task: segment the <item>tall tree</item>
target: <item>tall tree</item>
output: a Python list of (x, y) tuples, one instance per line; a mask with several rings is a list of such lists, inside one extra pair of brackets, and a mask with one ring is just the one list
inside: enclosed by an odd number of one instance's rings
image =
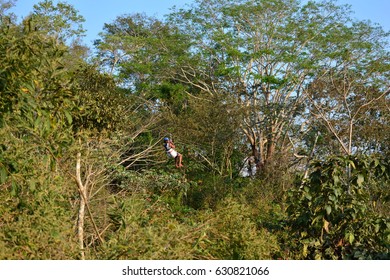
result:
[(172, 68), (181, 60), (180, 55), (185, 54), (189, 47), (187, 42), (183, 39), (174, 26), (171, 26), (158, 19), (141, 14), (128, 15), (118, 16), (114, 22), (104, 25), (104, 30), (100, 34), (101, 38), (94, 43), (98, 51), (98, 56), (101, 63), (111, 74), (115, 74), (123, 84), (139, 94), (150, 95), (151, 91), (161, 86), (170, 77), (168, 74), (173, 72)]
[(298, 1), (291, 0), (231, 1), (214, 0), (212, 1), (197, 1), (189, 10), (181, 10), (172, 15), (172, 19), (192, 41), (191, 51), (202, 63), (196, 67), (187, 65), (181, 69), (180, 80), (188, 83), (212, 95), (218, 94), (235, 96), (237, 107), (242, 109), (241, 129), (258, 162), (265, 165), (273, 161), (277, 148), (281, 153), (292, 149), (289, 132), (300, 121), (306, 94), (303, 87), (312, 77), (316, 62), (326, 50), (324, 46), (314, 51), (310, 46), (313, 42), (322, 41), (328, 36), (338, 36), (332, 29), (333, 25), (345, 23), (345, 7), (339, 7), (330, 2), (320, 4), (311, 2), (301, 7)]
[(41, 32), (55, 37), (59, 41), (64, 42), (68, 40), (74, 41), (83, 36), (85, 32), (82, 25), (85, 20), (72, 5), (60, 1), (55, 6), (52, 0), (45, 0), (35, 5), (31, 18), (32, 19), (34, 28)]
[(16, 16), (13, 14), (7, 14), (8, 10), (14, 6), (15, 6), (15, 1), (17, 0), (0, 0), (0, 20), (2, 24), (5, 21), (7, 21), (7, 16), (8, 18), (8, 24), (11, 19), (11, 17), (13, 18)]
[[(305, 131), (315, 136), (317, 127), (310, 119), (309, 112), (316, 112), (315, 103), (306, 101), (313, 100), (313, 87), (328, 76), (328, 81), (346, 78), (345, 66), (354, 64), (355, 69), (347, 74), (362, 85), (365, 75), (371, 72), (373, 77), (386, 70), (373, 71), (375, 63), (386, 58), (386, 53), (382, 52), (384, 45), (379, 42), (388, 36), (367, 24), (352, 21), (349, 17), (351, 12), (349, 6), (337, 6), (334, 1), (310, 2), (302, 5), (297, 0), (197, 0), (191, 6), (175, 11), (168, 16), (165, 22), (140, 15), (119, 17), (113, 24), (106, 25), (98, 46), (103, 56), (110, 57), (111, 65), (134, 92), (155, 98), (157, 103), (162, 104), (166, 101), (176, 101), (182, 96), (210, 95), (210, 99), (225, 100), (236, 118), (240, 119), (239, 125), (242, 137), (260, 166), (265, 166), (273, 162), (277, 153), (300, 156), (297, 152), (298, 145), (303, 147)], [(352, 124), (358, 120), (356, 113), (362, 113), (370, 107), (356, 102), (350, 105)], [(384, 75), (381, 80), (366, 86), (383, 94), (373, 94), (371, 99), (378, 100), (385, 95), (383, 89)], [(351, 54), (347, 60), (341, 50), (347, 48)], [(313, 142), (305, 147), (312, 151)], [(331, 90), (324, 95), (331, 99)], [(338, 61), (343, 61), (344, 69)], [(381, 39), (376, 44), (375, 38)], [(317, 115), (316, 121), (322, 119)], [(367, 100), (368, 105), (373, 103)]]
[[(3, 29), (0, 38), (0, 63), (2, 67), (0, 74), (0, 114), (2, 121), (0, 128), (0, 190), (1, 200), (8, 203), (3, 203), (0, 209), (1, 222), (0, 245), (3, 258), (27, 259), (32, 258), (64, 258), (71, 255), (73, 248), (72, 244), (66, 245), (67, 240), (72, 240), (72, 209), (67, 204), (73, 190), (64, 187), (56, 160), (62, 157), (73, 140), (71, 128), (72, 120), (71, 112), (74, 106), (74, 92), (69, 77), (63, 66), (66, 47), (62, 44), (57, 44), (54, 39), (21, 26), (14, 26)], [(60, 231), (59, 224), (66, 226)], [(53, 243), (56, 250), (50, 250)]]
[(349, 26), (342, 26), (336, 28), (342, 39), (328, 38), (326, 42), (328, 50), (321, 61), (322, 65), (317, 70), (316, 76), (307, 89), (309, 97), (309, 103), (311, 114), (325, 126), (339, 148), (339, 152), (330, 150), (331, 153), (342, 153), (348, 155), (359, 153), (370, 153), (378, 151), (378, 137), (369, 139), (364, 135), (374, 127), (386, 129), (382, 127), (388, 122), (386, 111), (389, 105), (390, 87), (388, 82), (390, 73), (389, 33), (384, 32), (381, 27), (375, 26), (368, 22), (354, 22)]

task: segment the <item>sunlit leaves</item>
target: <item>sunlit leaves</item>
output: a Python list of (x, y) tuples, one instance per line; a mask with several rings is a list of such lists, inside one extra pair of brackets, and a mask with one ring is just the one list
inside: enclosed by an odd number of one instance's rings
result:
[(47, 35), (53, 36), (58, 39), (64, 42), (68, 39), (76, 40), (78, 37), (82, 36), (85, 31), (82, 26), (82, 24), (85, 20), (83, 16), (79, 15), (77, 10), (72, 6), (65, 2), (58, 2), (55, 6), (52, 0), (45, 0), (34, 5), (34, 11), (31, 17), (33, 26), (33, 28)]
[(383, 168), (388, 169), (389, 163), (374, 157), (370, 158), (344, 157), (332, 157), (325, 161), (317, 161), (312, 163), (312, 171), (307, 180), (303, 182), (301, 187), (290, 192), (288, 212), (290, 215), (292, 230), (300, 234), (304, 258), (338, 259), (371, 258), (382, 258), (387, 249), (385, 245), (390, 233), (388, 223), (377, 222), (384, 219), (372, 206), (372, 197), (376, 192), (377, 186), (388, 183), (388, 175), (382, 172)]

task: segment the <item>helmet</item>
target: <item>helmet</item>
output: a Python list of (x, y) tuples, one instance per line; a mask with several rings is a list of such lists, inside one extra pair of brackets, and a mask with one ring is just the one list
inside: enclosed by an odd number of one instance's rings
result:
[(164, 141), (169, 141), (169, 139), (170, 138), (166, 137), (165, 136)]

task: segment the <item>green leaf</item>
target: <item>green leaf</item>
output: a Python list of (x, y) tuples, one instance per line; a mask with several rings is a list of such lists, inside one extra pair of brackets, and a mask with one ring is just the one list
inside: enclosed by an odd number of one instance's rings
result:
[(351, 245), (353, 243), (355, 238), (354, 239), (354, 234), (352, 233), (347, 233), (346, 236), (348, 238), (346, 238)]
[(339, 176), (335, 175), (333, 177), (334, 184), (337, 185), (340, 181)]
[(5, 182), (7, 179), (7, 172), (5, 168), (3, 167), (1, 168), (0, 169), (0, 182), (1, 184), (5, 183)]
[(28, 182), (29, 186), (29, 190), (33, 192), (36, 190), (36, 184), (35, 180), (31, 180)]
[(11, 193), (10, 191), (11, 196), (16, 197), (17, 195), (17, 185), (15, 181), (13, 180), (12, 179), (11, 186)]
[(331, 213), (331, 209), (332, 210), (330, 205), (326, 205), (325, 208), (327, 214), (329, 215)]
[(358, 174), (357, 177), (357, 183), (359, 187), (361, 187), (364, 181), (364, 176), (362, 174)]
[(306, 193), (304, 194), (306, 199), (311, 200), (312, 198), (312, 196), (308, 193)]
[(72, 124), (72, 116), (71, 115), (68, 111), (64, 111), (64, 113), (67, 119), (69, 124)]
[(308, 245), (306, 244), (304, 244), (302, 254), (304, 257), (307, 257), (308, 253)]
[(324, 220), (323, 229), (327, 232), (325, 233), (329, 233), (329, 225), (330, 223), (326, 220), (324, 218), (323, 222)]

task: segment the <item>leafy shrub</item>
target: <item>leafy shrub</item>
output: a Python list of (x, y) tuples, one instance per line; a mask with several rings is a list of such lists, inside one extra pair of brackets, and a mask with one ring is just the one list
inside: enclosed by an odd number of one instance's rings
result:
[(218, 259), (271, 259), (274, 253), (279, 250), (276, 239), (273, 235), (263, 228), (258, 228), (255, 221), (256, 217), (252, 209), (248, 206), (239, 202), (231, 197), (228, 197), (218, 204), (216, 211), (210, 213), (209, 230), (205, 232), (204, 241), (199, 245), (206, 254)]
[[(256, 217), (249, 207), (231, 198), (226, 198), (216, 206), (215, 212), (209, 209), (199, 210), (192, 210), (185, 205), (168, 200), (165, 192), (158, 194), (154, 192), (133, 192), (119, 198), (115, 198), (109, 211), (109, 216), (112, 225), (110, 231), (106, 235), (106, 242), (97, 249), (95, 257), (99, 259), (270, 259), (278, 248), (276, 238), (265, 229), (257, 228)], [(150, 180), (154, 174), (148, 174), (138, 180)], [(161, 191), (167, 184), (157, 183)], [(173, 178), (169, 178), (170, 184)], [(179, 181), (173, 181), (174, 185)]]
[(376, 259), (389, 258), (390, 222), (388, 218), (381, 216), (376, 209), (372, 199), (372, 194), (377, 192), (377, 186), (388, 183), (389, 167), (387, 163), (375, 158), (341, 157), (332, 157), (323, 162), (317, 160), (311, 164), (312, 171), (307, 180), (303, 181), (299, 187), (290, 192), (287, 211), (290, 216), (290, 229), (294, 234), (294, 239), (299, 246), (295, 248), (297, 258), (316, 259)]
[(19, 182), (17, 186), (17, 191), (13, 194), (10, 186), (3, 185), (0, 194), (0, 198), (2, 202), (0, 206), (0, 222), (1, 226), (0, 235), (0, 259), (73, 259), (77, 257), (77, 243), (75, 242), (74, 219), (74, 212), (69, 202), (71, 198), (67, 186), (58, 178), (53, 178), (47, 175), (43, 168), (39, 167), (34, 182), (32, 178), (28, 184), (24, 182)]

